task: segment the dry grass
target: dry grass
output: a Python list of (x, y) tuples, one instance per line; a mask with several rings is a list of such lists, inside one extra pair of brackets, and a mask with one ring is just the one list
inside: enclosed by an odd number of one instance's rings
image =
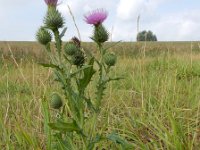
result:
[[(192, 47), (190, 42), (183, 43), (179, 42), (175, 43), (162, 43), (130, 43), (121, 43), (111, 50), (116, 52), (119, 57), (117, 65), (112, 71), (113, 76), (118, 75), (122, 75), (126, 78), (118, 82), (114, 82), (110, 84), (104, 99), (103, 108), (99, 122), (99, 132), (106, 134), (116, 131), (124, 138), (135, 146), (135, 149), (166, 149), (170, 150), (174, 149), (187, 150), (191, 149), (198, 150), (200, 141), (200, 82), (200, 64), (199, 60), (200, 56), (198, 42), (193, 42)], [(45, 54), (42, 47), (35, 43), (30, 42), (8, 42), (16, 59), (16, 64), (11, 57), (4, 41), (0, 46), (3, 50), (2, 57), (0, 64), (0, 99), (1, 103), (0, 108), (0, 149), (45, 149), (45, 137), (43, 129), (43, 115), (41, 111), (41, 99), (44, 95), (47, 97), (54, 91), (59, 91), (59, 86), (52, 80), (51, 71), (36, 64), (35, 61), (43, 61)], [(117, 145), (107, 142), (98, 144), (99, 149), (120, 149)], [(89, 43), (83, 43), (83, 47), (87, 50), (91, 49), (95, 52), (93, 45)], [(92, 85), (89, 90), (93, 90)]]

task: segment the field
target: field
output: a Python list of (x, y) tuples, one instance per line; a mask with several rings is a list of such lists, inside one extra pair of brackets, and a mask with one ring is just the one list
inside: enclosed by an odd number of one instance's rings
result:
[[(98, 124), (98, 130), (103, 134), (111, 133), (112, 131), (116, 132), (129, 142), (134, 145), (135, 149), (156, 150), (154, 149), (181, 150), (198, 150), (200, 146), (200, 47), (199, 42), (143, 42), (139, 43), (123, 42), (109, 49), (117, 54), (118, 58), (117, 64), (112, 71), (113, 76), (119, 75), (125, 78), (117, 82), (112, 82), (109, 86), (104, 97), (102, 110)], [(59, 86), (53, 80), (52, 71), (39, 65), (38, 62), (47, 62), (48, 60), (43, 47), (36, 43), (32, 42), (0, 42), (0, 55), (1, 53), (0, 65), (0, 149), (6, 150), (19, 149), (25, 150), (28, 149), (45, 149), (44, 118), (41, 106), (42, 97), (46, 96), (48, 98), (51, 93), (55, 91), (59, 91)], [(115, 149), (119, 149), (118, 145), (107, 142), (98, 144), (99, 150)], [(95, 54), (94, 44), (90, 43), (83, 43), (83, 46), (86, 51), (91, 51)], [(107, 46), (114, 44), (108, 42)], [(91, 85), (90, 90), (94, 90)]]

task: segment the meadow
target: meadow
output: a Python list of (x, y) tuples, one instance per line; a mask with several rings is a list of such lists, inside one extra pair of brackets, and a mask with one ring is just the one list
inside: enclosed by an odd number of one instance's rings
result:
[[(109, 86), (104, 97), (102, 109), (98, 123), (98, 132), (105, 134), (115, 131), (130, 143), (138, 150), (154, 150), (158, 149), (169, 150), (198, 150), (200, 146), (200, 63), (200, 42), (195, 42), (121, 42), (109, 50), (115, 52), (118, 57), (117, 64), (112, 70), (113, 76), (123, 76), (124, 79), (117, 82), (112, 82)], [(38, 62), (48, 62), (44, 48), (37, 43), (33, 42), (0, 42), (0, 55), (1, 53), (0, 65), (0, 149), (6, 150), (19, 149), (25, 150), (30, 149), (38, 150), (42, 149), (46, 149), (45, 144), (46, 138), (44, 132), (44, 115), (42, 111), (42, 101), (44, 96), (48, 98), (52, 92), (61, 90), (59, 85), (54, 82), (52, 71), (39, 65)], [(102, 142), (97, 145), (99, 150), (116, 149), (123, 149), (116, 144), (112, 144), (109, 142)], [(94, 43), (82, 43), (86, 52), (90, 51), (96, 53)], [(95, 90), (91, 84), (89, 90)], [(105, 45), (109, 46), (116, 43), (108, 43)], [(51, 114), (56, 114), (53, 109)]]

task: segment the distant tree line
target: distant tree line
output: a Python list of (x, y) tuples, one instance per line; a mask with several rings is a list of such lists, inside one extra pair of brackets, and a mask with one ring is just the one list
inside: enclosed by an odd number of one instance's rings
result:
[(149, 31), (144, 30), (144, 31), (138, 33), (137, 36), (137, 41), (157, 41), (157, 38), (155, 34), (153, 34), (153, 32), (149, 30)]

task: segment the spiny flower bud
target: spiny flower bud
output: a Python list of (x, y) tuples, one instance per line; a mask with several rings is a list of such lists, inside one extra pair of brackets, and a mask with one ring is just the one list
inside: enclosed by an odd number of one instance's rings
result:
[(102, 24), (98, 24), (100, 25), (95, 26), (95, 28), (92, 39), (97, 43), (99, 44), (103, 43), (107, 41), (109, 37), (109, 34), (105, 28)]
[(72, 56), (70, 55), (74, 55), (78, 50), (79, 52), (79, 48), (74, 44), (75, 43), (69, 42), (65, 44), (64, 49), (64, 50), (66, 54)]
[(106, 64), (106, 65), (110, 66), (114, 66), (116, 64), (117, 58), (115, 54), (111, 53), (108, 53), (104, 55), (104, 61)]
[(72, 41), (76, 46), (80, 48), (81, 44), (80, 40), (76, 37), (75, 36), (71, 39), (71, 43)]
[(63, 103), (61, 98), (59, 94), (57, 93), (53, 93), (51, 97), (51, 99), (50, 104), (51, 108), (58, 109), (61, 107), (62, 107)]
[(48, 9), (47, 15), (46, 16), (44, 20), (44, 24), (49, 28), (53, 30), (60, 28), (62, 28), (64, 23), (64, 20), (61, 14), (58, 10), (54, 9)]
[(77, 66), (79, 66), (79, 67), (83, 65), (85, 61), (85, 59), (84, 55), (82, 51), (77, 51), (75, 55), (73, 55), (72, 59), (72, 63)]
[(39, 29), (36, 35), (36, 40), (37, 38), (38, 42), (44, 45), (46, 45), (50, 42), (51, 42), (52, 37), (51, 36), (50, 32), (46, 29), (42, 27), (40, 28)]

